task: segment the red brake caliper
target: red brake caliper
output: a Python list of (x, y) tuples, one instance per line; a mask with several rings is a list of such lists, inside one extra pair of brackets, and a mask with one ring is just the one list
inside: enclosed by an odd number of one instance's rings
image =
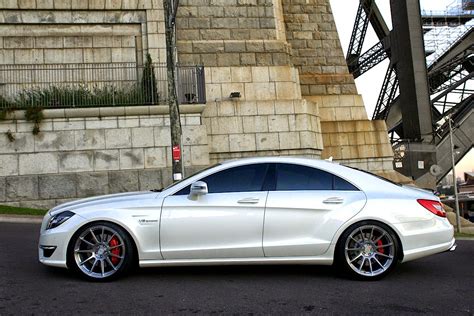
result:
[(384, 254), (384, 250), (383, 247), (379, 247), (383, 245), (383, 244), (382, 240), (378, 240), (377, 243), (377, 247), (378, 245), (377, 251), (383, 254)]
[[(114, 237), (110, 240), (109, 245), (111, 247), (113, 247), (119, 245), (119, 241), (117, 237)], [(120, 254), (120, 249), (118, 246), (117, 248), (113, 248), (110, 252), (115, 255), (119, 256)], [(120, 259), (118, 257), (112, 256), (111, 258), (111, 262), (115, 265), (119, 263)]]

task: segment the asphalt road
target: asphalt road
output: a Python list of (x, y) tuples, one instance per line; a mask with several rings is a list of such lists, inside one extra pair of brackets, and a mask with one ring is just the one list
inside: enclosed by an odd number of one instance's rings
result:
[(66, 270), (43, 267), (37, 260), (37, 242), (39, 225), (0, 223), (0, 315), (19, 314), (117, 314), (170, 314), (174, 313), (189, 314), (359, 314), (417, 314), (474, 315), (474, 241), (459, 241), (457, 250), (453, 253), (444, 253), (401, 265), (385, 279), (375, 282), (359, 282), (340, 278), (331, 267), (311, 266), (241, 266), (207, 267), (151, 268), (138, 270), (126, 278), (107, 283), (90, 283), (77, 278)]

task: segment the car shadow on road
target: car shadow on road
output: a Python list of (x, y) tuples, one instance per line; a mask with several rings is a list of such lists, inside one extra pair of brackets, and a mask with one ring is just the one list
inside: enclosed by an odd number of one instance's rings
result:
[[(257, 278), (261, 280), (278, 278), (279, 279), (287, 279), (309, 278), (326, 279), (343, 278), (334, 267), (330, 266), (304, 265), (225, 265), (223, 266), (191, 266), (138, 268), (131, 270), (125, 278), (129, 281), (145, 279), (165, 279), (169, 280), (176, 279), (181, 279), (203, 278), (211, 280), (226, 279), (234, 279), (244, 280)], [(45, 266), (41, 266), (41, 272), (46, 279), (60, 281), (71, 281), (71, 279), (82, 280), (79, 276), (67, 269)]]
[(48, 278), (49, 279), (51, 278), (65, 280), (71, 280), (72, 277), (74, 277), (74, 273), (71, 271), (67, 269), (41, 265), (40, 268), (44, 274), (44, 276)]
[(309, 277), (307, 276), (326, 278), (333, 278), (338, 275), (337, 271), (331, 266), (301, 265), (225, 265), (221, 266), (190, 266), (168, 267), (141, 268), (134, 271), (132, 275), (151, 277), (178, 277), (199, 276), (209, 278), (234, 277), (244, 278), (247, 277), (255, 278), (257, 276), (260, 278), (273, 278), (277, 276), (280, 278), (285, 277)]

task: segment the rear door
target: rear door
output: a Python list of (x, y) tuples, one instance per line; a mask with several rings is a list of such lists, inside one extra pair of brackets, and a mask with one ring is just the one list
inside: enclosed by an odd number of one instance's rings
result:
[(311, 167), (302, 165), (278, 163), (272, 165), (273, 181), (273, 186), (268, 195), (265, 214), (263, 246), (266, 257), (290, 256), (315, 256), (323, 254), (327, 250), (334, 235), (341, 225), (360, 211), (365, 204), (366, 200), (365, 194), (349, 182), (328, 172)]

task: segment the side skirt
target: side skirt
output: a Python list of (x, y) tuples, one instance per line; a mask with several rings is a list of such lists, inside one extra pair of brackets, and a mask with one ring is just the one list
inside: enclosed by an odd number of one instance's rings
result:
[(296, 264), (333, 265), (333, 257), (321, 256), (317, 256), (315, 257), (272, 257), (250, 258), (228, 258), (206, 259), (189, 259), (167, 260), (140, 260), (139, 265), (142, 267), (177, 266), (209, 265), (243, 265), (266, 264)]

